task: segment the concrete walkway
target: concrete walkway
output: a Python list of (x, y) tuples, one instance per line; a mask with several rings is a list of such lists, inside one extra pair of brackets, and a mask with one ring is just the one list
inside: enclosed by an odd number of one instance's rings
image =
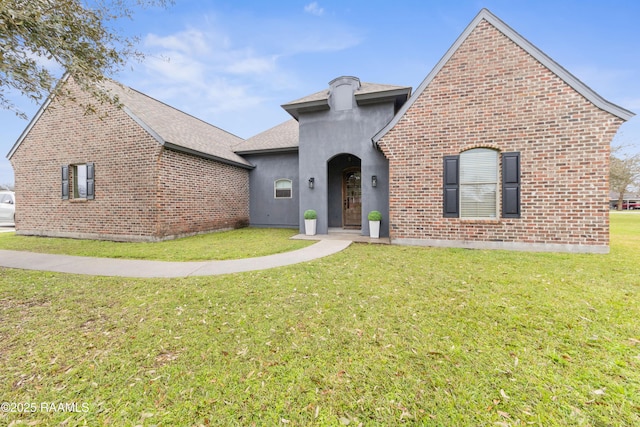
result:
[(83, 257), (15, 251), (0, 250), (0, 267), (89, 275), (146, 278), (168, 278), (216, 275), (260, 270), (306, 262), (342, 251), (351, 244), (352, 240), (321, 240), (313, 245), (294, 251), (261, 257), (233, 260), (193, 262), (174, 262), (139, 260)]

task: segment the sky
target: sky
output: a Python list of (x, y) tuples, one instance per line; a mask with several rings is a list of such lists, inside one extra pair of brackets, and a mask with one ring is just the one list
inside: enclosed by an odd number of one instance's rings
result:
[[(279, 105), (327, 88), (330, 81), (339, 76), (355, 76), (365, 82), (417, 87), (482, 8), (486, 8), (607, 100), (636, 113), (640, 112), (640, 2), (636, 0), (409, 0), (314, 0), (242, 1), (175, 0), (175, 5), (137, 10), (133, 19), (117, 22), (122, 32), (139, 38), (138, 49), (146, 54), (145, 61), (132, 63), (112, 77), (124, 84), (243, 138), (248, 138), (291, 118)], [(29, 120), (20, 119), (12, 111), (0, 110), (0, 185), (14, 183), (13, 170), (6, 156), (40, 107), (15, 94), (11, 100), (28, 115)], [(628, 153), (640, 152), (640, 117), (635, 117), (620, 127), (613, 144), (625, 146)]]

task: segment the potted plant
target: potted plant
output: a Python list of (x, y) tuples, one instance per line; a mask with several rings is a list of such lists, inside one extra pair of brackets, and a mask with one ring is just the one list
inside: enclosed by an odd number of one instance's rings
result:
[(316, 234), (316, 230), (317, 214), (315, 210), (310, 209), (304, 212), (305, 228), (305, 234), (310, 236)]
[(369, 212), (368, 217), (369, 222), (370, 238), (379, 238), (380, 224), (382, 218), (382, 214), (378, 211), (374, 210), (374, 211)]

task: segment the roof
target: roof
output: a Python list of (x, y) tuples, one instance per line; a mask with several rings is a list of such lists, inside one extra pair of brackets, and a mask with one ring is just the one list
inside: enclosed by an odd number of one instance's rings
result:
[[(233, 151), (233, 146), (243, 141), (243, 139), (174, 108), (131, 88), (109, 79), (105, 79), (102, 83), (106, 91), (117, 96), (123, 110), (127, 114), (134, 120), (162, 145), (167, 148), (241, 167), (252, 168), (252, 165)], [(9, 152), (7, 158), (11, 157), (53, 99), (53, 94), (45, 102)], [(65, 75), (61, 81), (62, 85), (68, 80), (69, 76)]]
[(298, 149), (299, 143), (299, 125), (296, 120), (292, 119), (287, 121), (258, 134), (236, 145), (234, 150), (238, 154), (255, 154), (273, 152), (293, 151)]
[[(411, 93), (411, 87), (382, 84), (363, 82), (359, 82), (359, 86), (354, 92), (356, 102), (360, 105), (376, 102), (381, 102), (395, 100), (398, 98), (399, 104), (408, 98)], [(329, 108), (329, 104), (330, 88), (320, 91), (282, 105), (287, 112), (297, 119), (301, 112), (321, 111)]]
[(411, 97), (400, 109), (390, 122), (371, 139), (375, 145), (388, 131), (392, 129), (440, 71), (477, 26), (484, 20), (493, 26), (560, 78), (567, 84), (597, 107), (625, 121), (633, 117), (634, 113), (604, 99), (589, 87), (574, 76), (539, 49), (494, 15), (487, 9), (482, 9), (418, 87)]
[(142, 93), (111, 80), (105, 80), (105, 86), (108, 91), (115, 94), (122, 105), (125, 112), (153, 136), (159, 143), (167, 148), (210, 159), (245, 167), (252, 167), (249, 162), (233, 152), (233, 146), (243, 141), (243, 139), (150, 97)]

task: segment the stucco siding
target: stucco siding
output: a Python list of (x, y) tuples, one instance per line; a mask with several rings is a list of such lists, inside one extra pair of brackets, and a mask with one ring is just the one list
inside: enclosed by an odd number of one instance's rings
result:
[[(372, 146), (371, 137), (393, 118), (394, 110), (394, 103), (361, 106), (355, 105), (352, 110), (340, 111), (329, 110), (321, 112), (300, 114), (300, 220), (302, 225), (302, 213), (307, 209), (313, 209), (318, 212), (317, 233), (326, 234), (331, 221), (331, 226), (337, 225), (337, 200), (341, 199), (341, 185), (334, 178), (342, 171), (332, 170), (332, 182), (329, 181), (329, 161), (335, 157), (344, 154), (357, 156), (361, 160), (362, 176), (362, 234), (369, 234), (367, 214), (370, 210), (380, 210), (384, 217), (381, 226), (381, 236), (388, 236), (388, 163), (384, 155)], [(378, 186), (374, 189), (370, 183), (372, 174), (378, 176)], [(308, 188), (308, 180), (312, 176), (316, 181), (313, 189)]]
[[(298, 228), (299, 224), (298, 214), (299, 206), (299, 185), (298, 152), (280, 153), (247, 155), (243, 156), (256, 167), (249, 173), (250, 191), (249, 209), (251, 225), (261, 227), (275, 227)], [(275, 198), (274, 184), (277, 179), (287, 179), (292, 181), (292, 193), (291, 198)]]

